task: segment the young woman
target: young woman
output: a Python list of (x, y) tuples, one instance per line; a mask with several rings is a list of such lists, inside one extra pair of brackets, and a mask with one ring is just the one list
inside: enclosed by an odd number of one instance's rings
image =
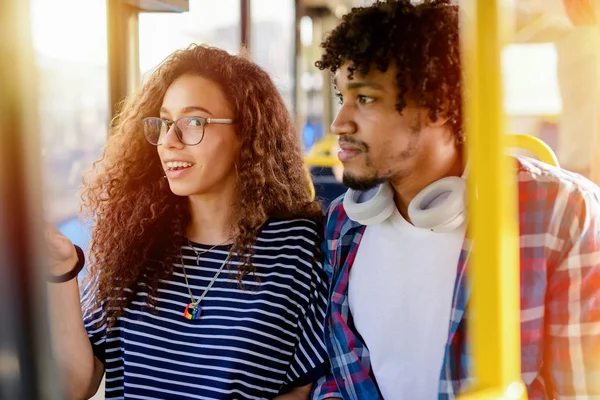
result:
[(268, 75), (249, 60), (211, 47), (193, 46), (169, 56), (138, 93), (127, 101), (115, 122), (105, 150), (85, 185), (84, 206), (95, 220), (91, 243), (90, 276), (81, 297), (76, 279), (56, 278), (72, 270), (78, 259), (72, 243), (50, 226), (46, 237), (50, 252), (50, 276), (63, 282), (48, 284), (54, 351), (70, 398), (87, 398), (95, 393), (106, 371), (106, 398), (264, 399), (307, 399), (313, 381), (324, 373), (326, 354), (321, 337), (327, 289), (319, 252), (322, 213), (318, 204), (310, 200), (298, 137), (281, 98)]

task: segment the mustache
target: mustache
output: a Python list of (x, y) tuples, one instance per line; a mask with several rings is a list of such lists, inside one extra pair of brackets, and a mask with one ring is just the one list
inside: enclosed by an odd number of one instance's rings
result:
[(369, 150), (369, 148), (368, 144), (355, 138), (351, 136), (341, 136), (338, 141), (339, 145), (346, 144), (352, 145), (352, 146), (356, 147), (365, 152)]

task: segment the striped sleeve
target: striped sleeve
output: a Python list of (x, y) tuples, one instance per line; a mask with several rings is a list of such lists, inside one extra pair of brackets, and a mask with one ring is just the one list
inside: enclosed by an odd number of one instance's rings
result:
[(300, 323), (299, 341), (292, 361), (290, 365), (286, 378), (286, 386), (291, 387), (297, 387), (306, 385), (317, 381), (320, 377), (324, 375), (328, 368), (326, 348), (323, 339), (323, 324), (325, 316), (326, 300), (328, 293), (327, 277), (320, 262), (315, 262), (311, 272), (311, 280), (310, 285), (311, 291), (309, 303), (305, 314)]
[(600, 396), (600, 197), (597, 188), (584, 191), (579, 189), (567, 190), (559, 196), (555, 210), (556, 241), (564, 244), (560, 248), (565, 249), (558, 253), (554, 269), (548, 278), (547, 307), (547, 334), (544, 365), (546, 365), (547, 383), (551, 397), (559, 399), (584, 399)]
[(106, 338), (106, 321), (103, 307), (95, 307), (95, 286), (90, 280), (86, 280), (85, 286), (82, 291), (81, 300), (81, 305), (83, 316), (84, 325), (91, 343), (94, 355), (104, 364), (105, 362)]

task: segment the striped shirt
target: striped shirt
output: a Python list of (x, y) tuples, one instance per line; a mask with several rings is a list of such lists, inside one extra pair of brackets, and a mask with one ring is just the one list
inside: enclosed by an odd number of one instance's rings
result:
[[(325, 373), (326, 353), (322, 338), (327, 293), (326, 276), (319, 261), (312, 261), (319, 244), (318, 225), (308, 220), (269, 221), (261, 231), (254, 247), (253, 264), (261, 283), (251, 274), (243, 279), (244, 289), (239, 289), (234, 270), (224, 269), (201, 302), (201, 318), (191, 321), (184, 318), (184, 311), (190, 299), (181, 264), (175, 262), (173, 274), (168, 281), (161, 281), (156, 296), (157, 312), (148, 311), (145, 300), (147, 293), (144, 283), (139, 283), (135, 297), (115, 326), (106, 332), (106, 325), (98, 326), (103, 314), (103, 309), (93, 310), (89, 287), (83, 291), (82, 302), (84, 321), (95, 354), (104, 363), (106, 374), (106, 398), (168, 399), (259, 399), (272, 398), (289, 389), (313, 382)], [(214, 247), (191, 243), (191, 247), (183, 245), (181, 252), (192, 293), (196, 299), (200, 297), (227, 257), (230, 246)]]

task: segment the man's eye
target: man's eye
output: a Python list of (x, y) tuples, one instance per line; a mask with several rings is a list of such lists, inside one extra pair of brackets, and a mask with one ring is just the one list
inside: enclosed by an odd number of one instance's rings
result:
[(364, 95), (359, 95), (358, 98), (358, 102), (361, 104), (368, 104), (374, 101), (375, 100), (371, 97)]

